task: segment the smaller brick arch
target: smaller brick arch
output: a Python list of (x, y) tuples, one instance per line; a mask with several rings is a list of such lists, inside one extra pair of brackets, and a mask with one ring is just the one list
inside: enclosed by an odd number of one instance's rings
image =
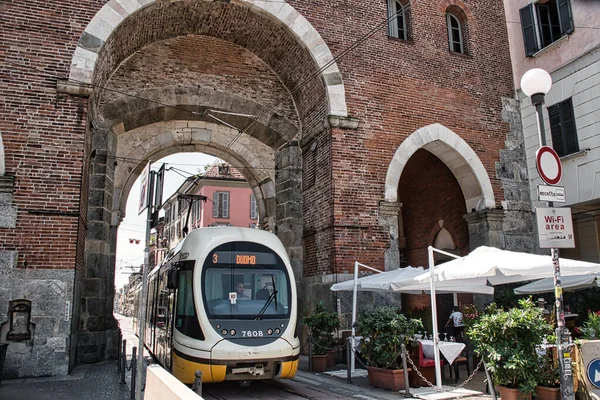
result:
[(2, 137), (1, 131), (0, 133), (0, 176), (3, 176), (5, 173), (5, 155)]
[(469, 20), (473, 20), (473, 16), (469, 8), (463, 1), (459, 0), (444, 0), (439, 3), (439, 12), (443, 13), (455, 11), (458, 9), (460, 10), (461, 17), (464, 17)]
[(397, 202), (399, 181), (403, 170), (409, 159), (418, 149), (422, 148), (432, 153), (445, 163), (455, 176), (460, 186), (464, 196), (467, 210), (487, 208), (492, 208), (496, 205), (491, 182), (483, 164), (472, 148), (458, 135), (443, 125), (437, 123), (418, 129), (402, 142), (389, 165), (385, 183), (385, 202)]

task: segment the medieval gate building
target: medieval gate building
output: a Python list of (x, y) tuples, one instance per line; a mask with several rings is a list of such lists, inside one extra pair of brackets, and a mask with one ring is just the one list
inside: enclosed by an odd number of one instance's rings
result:
[[(77, 363), (99, 361), (115, 353), (116, 324), (112, 314), (116, 234), (132, 184), (148, 161), (179, 152), (203, 152), (223, 159), (244, 173), (257, 198), (262, 228), (275, 231), (289, 250), (303, 298), (329, 298), (328, 284), (351, 271), (354, 260), (387, 269), (409, 265), (426, 265), (426, 246), (436, 244), (461, 254), (483, 244), (520, 250), (533, 248), (528, 186), (518, 107), (515, 102), (502, 3), (471, 0), (287, 1), (237, 0), (97, 0), (65, 1), (14, 0), (0, 3), (0, 284), (0, 342), (10, 342), (5, 369), (7, 378), (65, 374)], [(14, 329), (20, 331), (19, 340), (9, 340)]]

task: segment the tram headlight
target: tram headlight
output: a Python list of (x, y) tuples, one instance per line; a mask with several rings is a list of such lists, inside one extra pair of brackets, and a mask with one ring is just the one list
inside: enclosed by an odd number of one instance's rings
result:
[(225, 335), (223, 336), (227, 335), (228, 331), (225, 329), (224, 329), (221, 331), (222, 335)]
[(230, 330), (230, 335), (233, 336), (235, 336), (236, 335), (236, 331), (233, 329)]
[(281, 328), (284, 328), (285, 325), (282, 323), (280, 325)]
[(280, 329), (278, 328), (276, 328), (275, 331), (276, 334), (279, 334), (280, 333)]
[(219, 324), (217, 324), (216, 327), (216, 329), (221, 329), (221, 325)]
[(269, 335), (272, 335), (273, 333), (273, 331), (270, 327), (267, 331), (268, 336)]

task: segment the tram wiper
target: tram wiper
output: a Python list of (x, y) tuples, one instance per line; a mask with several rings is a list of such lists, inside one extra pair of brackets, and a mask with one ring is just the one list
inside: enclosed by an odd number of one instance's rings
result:
[(265, 304), (257, 315), (255, 319), (256, 320), (260, 320), (263, 315), (266, 311), (273, 300), (276, 299), (277, 291), (275, 288), (274, 290), (269, 296)]

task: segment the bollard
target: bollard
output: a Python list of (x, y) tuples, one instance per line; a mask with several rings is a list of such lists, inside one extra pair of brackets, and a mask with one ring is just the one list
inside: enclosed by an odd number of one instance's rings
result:
[(309, 346), (308, 351), (308, 360), (309, 372), (312, 372), (312, 338), (310, 334), (308, 336), (308, 342)]
[(347, 366), (347, 383), (351, 384), (352, 382), (351, 360), (351, 357), (353, 357), (352, 346), (352, 337), (348, 337), (347, 340), (346, 348), (347, 354), (346, 358)]
[(121, 357), (121, 362), (122, 366), (121, 371), (121, 384), (125, 384), (126, 382), (125, 376), (125, 372), (127, 368), (126, 365), (127, 365), (126, 360), (126, 339), (121, 342), (123, 343), (122, 347), (123, 349)]
[(193, 387), (194, 392), (200, 396), (202, 396), (202, 371), (198, 369), (195, 373), (195, 379)]
[(121, 346), (122, 334), (120, 330), (119, 329), (119, 333), (117, 343), (117, 360), (118, 372), (122, 371), (121, 370)]
[(132, 349), (131, 374), (131, 393), (130, 398), (131, 400), (135, 400), (136, 384), (137, 357), (136, 354), (138, 348), (134, 346)]

